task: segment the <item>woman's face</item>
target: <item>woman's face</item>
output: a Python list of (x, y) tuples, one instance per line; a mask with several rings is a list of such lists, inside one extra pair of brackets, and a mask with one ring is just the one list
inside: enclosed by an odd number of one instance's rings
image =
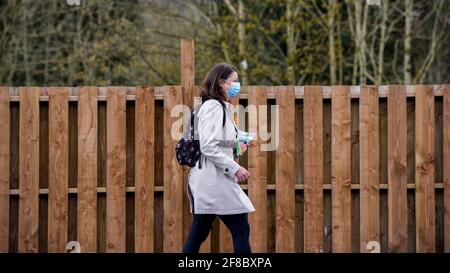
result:
[(227, 91), (231, 86), (232, 81), (233, 82), (237, 82), (239, 81), (238, 74), (235, 72), (234, 72), (225, 80), (223, 80), (221, 86), (223, 91), (228, 97)]

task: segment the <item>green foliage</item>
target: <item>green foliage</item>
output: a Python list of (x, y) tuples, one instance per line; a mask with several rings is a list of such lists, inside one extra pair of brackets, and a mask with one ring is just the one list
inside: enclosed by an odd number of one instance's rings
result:
[[(424, 0), (413, 0), (414, 5), (411, 52), (405, 52), (405, 0), (383, 1), (381, 6), (366, 6), (365, 1), (313, 0), (117, 0), (81, 0), (81, 6), (69, 6), (64, 0), (0, 0), (0, 84), (13, 86), (32, 85), (46, 86), (109, 85), (151, 85), (180, 84), (180, 38), (195, 38), (196, 54), (196, 83), (199, 83), (211, 66), (218, 62), (229, 62), (239, 68), (241, 79), (252, 85), (329, 85), (334, 71), (337, 84), (359, 84), (361, 80), (367, 83), (390, 84), (404, 82), (404, 60), (407, 54), (411, 55), (412, 78), (415, 83), (448, 83), (450, 79), (450, 30), (450, 3), (445, 0), (428, 1)], [(382, 6), (389, 3), (388, 13), (384, 14)], [(244, 60), (248, 65), (246, 70), (241, 64)], [(386, 34), (382, 38), (383, 23)], [(362, 31), (363, 35), (358, 36), (358, 30)]]

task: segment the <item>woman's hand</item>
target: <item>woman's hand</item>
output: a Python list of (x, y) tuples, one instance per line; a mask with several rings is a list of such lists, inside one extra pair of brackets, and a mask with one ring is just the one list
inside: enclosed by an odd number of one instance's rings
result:
[(242, 182), (248, 180), (250, 176), (250, 174), (245, 168), (241, 167), (240, 167), (236, 173), (235, 174), (235, 175), (238, 179), (239, 182)]
[(240, 145), (241, 155), (246, 152), (246, 151), (248, 148), (249, 144), (240, 143)]

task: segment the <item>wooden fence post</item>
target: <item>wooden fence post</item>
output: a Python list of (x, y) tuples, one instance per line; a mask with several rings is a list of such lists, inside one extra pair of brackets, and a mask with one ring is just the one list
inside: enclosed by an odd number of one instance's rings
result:
[(10, 111), (9, 92), (9, 88), (5, 87), (0, 87), (0, 159), (0, 229), (0, 253), (4, 253), (8, 252), (9, 246), (9, 207), (10, 171), (10, 121)]
[(126, 244), (125, 224), (126, 224), (125, 212), (126, 208), (125, 197), (126, 150), (126, 104), (125, 97), (126, 89), (119, 87), (109, 87), (107, 91), (107, 177), (106, 224), (106, 252), (125, 252)]
[(416, 182), (416, 240), (417, 252), (435, 252), (435, 197), (435, 126), (433, 86), (418, 85), (416, 88), (416, 96), (415, 101), (416, 105), (415, 128), (415, 136)]
[(49, 177), (48, 186), (49, 190), (48, 197), (48, 252), (57, 252), (62, 253), (66, 252), (66, 247), (68, 240), (68, 183), (69, 133), (68, 92), (67, 88), (52, 87), (48, 89), (49, 97)]
[(182, 252), (182, 232), (183, 234), (182, 223), (183, 218), (182, 215), (183, 209), (182, 194), (183, 190), (182, 169), (178, 163), (175, 156), (175, 147), (178, 140), (172, 138), (172, 127), (175, 122), (176, 117), (172, 117), (171, 113), (174, 106), (182, 104), (182, 88), (179, 86), (166, 86), (164, 89), (164, 211), (163, 230), (164, 240), (163, 252)]
[(369, 252), (366, 245), (371, 241), (380, 242), (380, 218), (379, 175), (380, 162), (379, 139), (379, 106), (378, 87), (374, 87), (362, 86), (360, 93), (360, 103), (359, 107), (360, 115), (360, 182), (360, 239), (360, 253)]
[[(194, 103), (195, 72), (195, 47), (194, 40), (181, 39), (181, 83), (183, 95), (183, 104), (192, 110)], [(183, 243), (187, 238), (192, 220), (192, 215), (190, 212), (190, 208), (189, 199), (187, 193), (188, 173), (189, 175), (190, 168), (186, 166), (183, 166), (183, 190), (182, 194), (183, 202)], [(208, 238), (202, 245), (201, 252), (210, 252), (210, 235)], [(183, 120), (187, 122), (187, 117)]]
[(256, 211), (249, 215), (249, 219), (251, 230), (251, 241), (252, 251), (257, 252), (267, 252), (267, 170), (266, 166), (267, 160), (267, 152), (261, 150), (261, 146), (262, 142), (260, 132), (261, 127), (265, 128), (267, 121), (267, 112), (262, 112), (260, 107), (267, 105), (267, 91), (266, 87), (260, 87), (254, 86), (248, 88), (248, 106), (256, 108), (256, 116), (249, 116), (249, 131), (257, 134), (257, 138), (251, 145), (248, 150), (248, 171), (252, 174), (248, 182), (248, 193), (249, 197), (252, 201)]
[(154, 89), (151, 87), (146, 88), (138, 87), (136, 91), (136, 114), (135, 129), (136, 133), (135, 138), (136, 151), (135, 170), (135, 247), (135, 252), (154, 252), (154, 168), (154, 151), (155, 141), (154, 136), (155, 114)]
[(311, 252), (315, 253), (323, 251), (323, 237), (324, 231), (323, 220), (323, 179), (324, 175), (323, 170), (323, 112), (322, 87), (312, 87), (306, 86), (304, 94), (304, 186), (304, 232), (305, 252)]
[(351, 252), (351, 167), (350, 163), (351, 153), (351, 115), (350, 92), (350, 87), (346, 86), (332, 86), (332, 142), (331, 146), (332, 150), (332, 225), (332, 252)]
[(407, 192), (406, 169), (407, 144), (407, 140), (406, 136), (407, 130), (406, 126), (407, 122), (406, 115), (406, 91), (405, 86), (390, 86), (388, 93), (388, 224), (389, 252), (407, 252)]
[(39, 198), (39, 99), (40, 89), (35, 87), (24, 87), (19, 89), (20, 97), (20, 120), (19, 169), (19, 193), (20, 197), (19, 202), (19, 252), (38, 252)]
[(98, 92), (97, 87), (84, 87), (79, 90), (78, 113), (78, 201), (77, 208), (78, 212), (77, 219), (77, 240), (80, 244), (82, 252), (97, 252), (97, 149), (98, 127), (98, 104), (97, 100)]
[(444, 228), (444, 251), (448, 254), (450, 251), (450, 85), (445, 85), (444, 89), (443, 110), (444, 111), (443, 116), (443, 167), (444, 171), (443, 175), (444, 183), (444, 209)]
[(276, 252), (295, 252), (295, 191), (294, 184), (296, 180), (295, 157), (295, 130), (295, 98), (294, 87), (289, 86), (277, 88), (277, 104), (279, 108), (279, 120), (278, 145), (276, 152), (276, 230)]

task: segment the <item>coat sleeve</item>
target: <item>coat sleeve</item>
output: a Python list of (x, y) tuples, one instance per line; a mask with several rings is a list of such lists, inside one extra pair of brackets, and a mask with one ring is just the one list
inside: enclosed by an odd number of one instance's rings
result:
[(240, 165), (222, 151), (222, 149), (218, 144), (223, 138), (222, 122), (223, 116), (223, 109), (219, 102), (212, 100), (203, 106), (199, 114), (199, 135), (200, 149), (203, 155), (220, 169), (228, 176), (233, 177), (236, 172), (240, 167)]

